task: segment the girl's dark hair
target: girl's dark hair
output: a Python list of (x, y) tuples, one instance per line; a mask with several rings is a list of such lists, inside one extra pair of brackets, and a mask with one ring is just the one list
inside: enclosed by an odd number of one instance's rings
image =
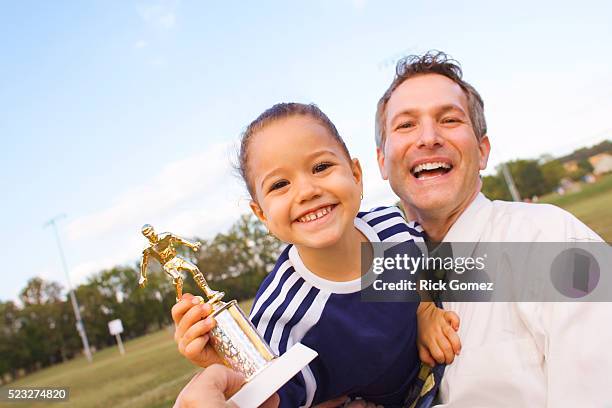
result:
[(268, 125), (279, 120), (295, 116), (307, 116), (316, 120), (328, 130), (330, 134), (339, 144), (349, 161), (350, 161), (350, 154), (343, 140), (331, 120), (314, 104), (290, 103), (279, 103), (266, 110), (250, 123), (242, 135), (238, 157), (237, 170), (247, 186), (247, 190), (253, 199), (255, 198), (255, 192), (250, 182), (248, 167), (249, 154), (248, 149), (250, 141), (255, 133), (259, 132)]

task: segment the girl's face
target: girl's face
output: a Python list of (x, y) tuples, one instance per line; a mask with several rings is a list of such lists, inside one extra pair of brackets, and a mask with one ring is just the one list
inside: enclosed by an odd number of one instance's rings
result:
[(251, 202), (252, 210), (274, 235), (282, 241), (313, 248), (323, 248), (333, 245), (353, 226), (354, 219), (359, 209), (362, 186), (361, 168), (357, 159), (349, 160), (339, 144), (322, 124), (309, 116), (294, 116), (271, 123), (253, 135), (248, 148), (248, 167), (249, 181), (255, 194), (255, 200)]

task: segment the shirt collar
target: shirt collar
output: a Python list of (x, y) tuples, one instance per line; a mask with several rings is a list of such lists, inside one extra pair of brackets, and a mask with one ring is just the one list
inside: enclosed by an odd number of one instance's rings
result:
[[(362, 276), (350, 281), (333, 281), (322, 278), (310, 271), (303, 262), (296, 247), (293, 244), (289, 250), (289, 258), (297, 274), (301, 276), (309, 284), (327, 293), (345, 294), (359, 292), (364, 287), (370, 286), (376, 278), (371, 265), (367, 272)], [(355, 226), (372, 244), (374, 258), (380, 258), (384, 257), (381, 241), (378, 235), (372, 226), (360, 218), (356, 217), (354, 221)]]
[(484, 231), (489, 222), (493, 206), (492, 202), (481, 193), (479, 193), (458, 218), (451, 227), (443, 240), (445, 242), (479, 242)]

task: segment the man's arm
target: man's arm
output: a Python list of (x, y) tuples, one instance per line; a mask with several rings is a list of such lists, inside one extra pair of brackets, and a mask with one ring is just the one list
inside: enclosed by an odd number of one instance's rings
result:
[[(612, 328), (609, 323), (612, 312), (612, 302), (584, 302), (566, 301), (535, 304), (531, 303), (519, 303), (519, 310), (540, 309), (535, 314), (539, 319), (531, 325), (533, 334), (537, 338), (543, 333), (544, 364), (547, 381), (547, 407), (570, 406), (612, 406), (612, 395), (610, 391), (610, 373), (612, 369)], [(566, 219), (564, 225), (564, 236), (558, 242), (603, 242), (603, 239), (574, 216), (566, 212)], [(608, 268), (602, 266), (601, 272)]]

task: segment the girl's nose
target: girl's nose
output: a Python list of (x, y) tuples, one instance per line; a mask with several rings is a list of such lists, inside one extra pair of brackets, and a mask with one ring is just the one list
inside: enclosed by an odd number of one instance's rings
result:
[(314, 180), (309, 178), (303, 180), (299, 183), (297, 187), (296, 200), (299, 203), (305, 202), (319, 197), (321, 196), (321, 189)]

